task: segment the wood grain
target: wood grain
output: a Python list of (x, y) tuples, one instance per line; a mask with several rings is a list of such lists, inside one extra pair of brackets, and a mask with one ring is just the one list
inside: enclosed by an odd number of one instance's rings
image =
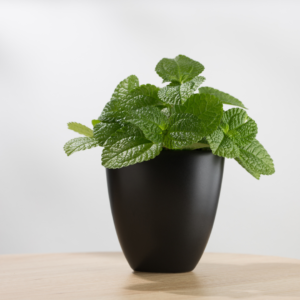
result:
[(199, 298), (203, 300), (226, 299), (274, 299), (278, 300), (285, 299), (300, 300), (300, 260), (274, 257), (234, 254), (215, 254), (205, 253), (194, 272), (177, 274), (140, 273), (131, 271), (122, 253), (75, 253), (73, 254), (7, 255), (0, 256), (0, 300), (36, 300), (61, 299), (65, 300), (112, 299), (132, 299), (136, 300), (151, 299), (195, 299)]

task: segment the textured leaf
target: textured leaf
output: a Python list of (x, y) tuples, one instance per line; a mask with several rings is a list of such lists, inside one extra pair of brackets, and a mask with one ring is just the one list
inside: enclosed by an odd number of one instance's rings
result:
[[(198, 76), (189, 81), (187, 82), (192, 82), (193, 85), (191, 86), (194, 87), (195, 85), (195, 92), (199, 86), (206, 80), (206, 78), (202, 76)], [(167, 85), (168, 86), (176, 86), (181, 85), (181, 83), (178, 82), (172, 82)], [(196, 85), (198, 86), (196, 89)], [(184, 84), (183, 82), (182, 85), (183, 84)]]
[(196, 77), (190, 81), (187, 82), (182, 84), (171, 84), (161, 89), (158, 93), (159, 98), (163, 101), (170, 104), (174, 104), (176, 105), (183, 104), (197, 89), (200, 85), (205, 79), (204, 77), (198, 76), (200, 77)]
[(247, 113), (245, 110), (238, 108), (233, 108), (228, 110), (224, 113), (223, 120), (224, 123), (228, 124), (228, 130), (232, 130), (236, 128), (245, 123), (248, 117)]
[(162, 109), (161, 110), (161, 111), (168, 119), (171, 115), (171, 108), (167, 107), (166, 107)]
[(120, 108), (120, 100), (112, 100), (108, 102), (107, 102), (99, 118), (97, 119), (103, 122), (117, 122), (123, 119), (124, 118), (124, 114), (122, 112)]
[(213, 95), (216, 97), (224, 104), (232, 105), (241, 107), (246, 109), (246, 108), (241, 101), (230, 95), (226, 93), (220, 91), (216, 89), (209, 87), (202, 87), (199, 89), (199, 93)]
[(83, 125), (79, 123), (74, 122), (70, 122), (69, 124), (68, 122), (68, 129), (72, 130), (80, 134), (84, 135), (88, 137), (93, 137), (93, 130), (84, 125)]
[(201, 121), (201, 132), (202, 136), (208, 135), (217, 129), (219, 125), (222, 118), (223, 112), (223, 107), (222, 102), (212, 95), (200, 94), (194, 94), (181, 106), (175, 106), (174, 109), (175, 111), (183, 113), (189, 113), (194, 115), (198, 117)]
[(102, 164), (104, 167), (112, 169), (124, 167), (155, 158), (161, 152), (162, 148), (162, 144), (156, 144), (146, 139), (144, 135), (141, 130), (137, 128), (130, 125), (128, 125), (119, 130), (108, 139), (105, 147), (102, 153)]
[(163, 143), (163, 130), (165, 130), (167, 126), (168, 119), (164, 113), (160, 111), (157, 107), (145, 107), (134, 111), (127, 116), (125, 121), (135, 125), (140, 128), (143, 132), (146, 138), (150, 140), (155, 143)]
[(131, 75), (119, 83), (114, 92), (111, 98), (111, 100), (114, 100), (125, 99), (128, 94), (133, 90), (139, 86), (139, 82), (138, 78), (134, 75)]
[(159, 88), (158, 88), (153, 85), (148, 84), (146, 85), (142, 85), (132, 91), (123, 99), (116, 100), (112, 100), (106, 104), (100, 117), (99, 116), (99, 120), (106, 122), (117, 122), (124, 119), (126, 115), (126, 112), (139, 109), (139, 108), (151, 106), (161, 105), (163, 104), (158, 97), (158, 92)]
[(242, 166), (248, 171), (255, 172), (256, 174), (269, 175), (274, 174), (275, 170), (272, 158), (270, 156), (262, 145), (256, 140), (255, 139), (252, 143), (242, 147), (240, 147), (240, 153), (238, 162), (240, 163), (241, 161)]
[(235, 158), (236, 161), (247, 171), (254, 177), (259, 180), (260, 178), (260, 174), (256, 172), (249, 167), (249, 165), (244, 164), (244, 162), (239, 158)]
[(192, 144), (198, 141), (202, 138), (201, 133), (201, 121), (195, 116), (191, 114), (177, 114), (172, 115), (169, 120), (169, 127), (166, 134), (164, 138), (164, 144), (167, 148), (172, 149), (179, 149), (184, 146)]
[(158, 95), (159, 88), (153, 85), (148, 84), (146, 85), (142, 85), (138, 88), (134, 90), (126, 97), (125, 101), (122, 102), (122, 109), (127, 111), (131, 110), (135, 110), (143, 107), (161, 105), (163, 104), (159, 98)]
[(239, 156), (239, 149), (237, 145), (227, 136), (226, 137), (225, 133), (219, 128), (211, 134), (206, 137), (212, 150), (213, 154), (224, 157), (230, 158), (234, 158)]
[(69, 141), (64, 145), (64, 149), (65, 153), (69, 156), (73, 153), (75, 152), (84, 150), (99, 146), (98, 142), (95, 138), (91, 137), (78, 137), (80, 138), (76, 138)]
[(208, 145), (209, 144), (206, 138), (207, 137), (203, 137), (199, 142), (200, 143), (207, 144)]
[(163, 58), (157, 65), (155, 70), (160, 77), (163, 78), (164, 82), (174, 82), (183, 83), (188, 81), (199, 75), (204, 69), (203, 65), (183, 55), (179, 55), (174, 59)]
[(122, 113), (121, 108), (120, 106), (122, 102), (126, 101), (126, 98), (130, 92), (139, 87), (139, 82), (138, 78), (134, 75), (130, 75), (129, 77), (120, 82), (114, 91), (110, 101), (106, 104), (99, 119), (100, 121), (109, 122), (115, 122), (120, 120), (124, 117)]
[(201, 143), (197, 142), (199, 143), (193, 143), (193, 144), (182, 147), (182, 149), (190, 150), (194, 150), (204, 148), (209, 148), (211, 147), (207, 144)]
[(105, 144), (106, 148), (107, 147), (111, 146), (120, 140), (129, 138), (133, 136), (140, 136), (144, 137), (144, 135), (142, 131), (136, 126), (131, 124), (127, 124), (118, 130), (113, 134), (112, 134), (110, 138), (108, 138)]
[(94, 126), (99, 123), (102, 121), (100, 121), (95, 119), (91, 121), (92, 125)]
[(223, 123), (227, 124), (226, 133), (237, 145), (241, 146), (246, 145), (252, 142), (255, 138), (257, 134), (258, 130), (257, 125), (254, 120), (248, 117), (247, 112), (242, 109), (238, 108), (234, 108), (225, 112), (223, 118)]
[(239, 150), (238, 146), (242, 146), (248, 144), (254, 140), (257, 133), (257, 125), (253, 120), (249, 118), (245, 110), (238, 108), (234, 108), (224, 112), (222, 120), (220, 125), (218, 129), (210, 135), (206, 136), (208, 141), (214, 154), (230, 158), (239, 157)]
[(122, 127), (123, 126), (119, 123), (105, 123), (101, 122), (101, 123), (96, 124), (94, 128), (94, 136), (97, 140), (100, 146), (104, 146), (107, 139), (111, 137), (114, 133)]

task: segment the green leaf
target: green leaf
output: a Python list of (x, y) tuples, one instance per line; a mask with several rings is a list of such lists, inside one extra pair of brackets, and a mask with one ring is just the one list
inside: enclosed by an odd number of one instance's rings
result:
[(239, 158), (235, 158), (236, 161), (248, 172), (255, 178), (259, 180), (260, 178), (260, 174), (251, 169), (248, 165), (244, 164), (244, 162)]
[(79, 123), (74, 122), (70, 122), (69, 124), (68, 122), (68, 129), (72, 130), (80, 134), (84, 135), (88, 137), (93, 137), (93, 130), (84, 125), (83, 125)]
[[(196, 90), (206, 79), (206, 78), (202, 76), (198, 76), (189, 81), (187, 82), (191, 82), (193, 83), (192, 87), (194, 87), (195, 85), (195, 92)], [(167, 86), (171, 87), (172, 86), (177, 86), (182, 84), (178, 82), (172, 82), (167, 85)], [(197, 84), (198, 86), (197, 88), (196, 86)]]
[(207, 144), (201, 143), (197, 142), (199, 143), (193, 143), (193, 144), (182, 147), (182, 149), (190, 150), (194, 150), (204, 148), (209, 148), (211, 147)]
[(174, 106), (174, 110), (179, 113), (179, 112), (184, 113), (189, 113), (194, 115), (198, 117), (201, 121), (201, 134), (204, 136), (208, 135), (217, 129), (219, 125), (222, 118), (223, 112), (223, 106), (222, 102), (212, 95), (200, 94), (194, 94), (181, 106)]
[(162, 109), (161, 110), (161, 111), (168, 119), (171, 115), (171, 108), (167, 107), (166, 107)]
[(94, 128), (94, 136), (97, 140), (100, 146), (104, 146), (107, 139), (111, 137), (114, 133), (122, 127), (123, 126), (119, 123), (105, 123), (101, 122), (101, 123), (96, 124)]
[(120, 101), (118, 100), (112, 100), (108, 102), (107, 102), (98, 120), (102, 122), (117, 122), (120, 120), (122, 120), (123, 116), (124, 115), (120, 114), (120, 108), (119, 110), (120, 105)]
[(108, 138), (105, 144), (105, 147), (107, 147), (111, 146), (120, 140), (129, 138), (133, 136), (140, 136), (144, 137), (144, 135), (142, 131), (137, 126), (130, 124), (128, 124), (122, 127), (113, 134), (112, 134), (110, 138)]
[(253, 175), (252, 173), (265, 175), (269, 175), (274, 174), (275, 170), (272, 158), (270, 156), (263, 146), (256, 139), (249, 144), (240, 148), (240, 153), (238, 161), (247, 171)]
[(155, 70), (160, 77), (163, 78), (163, 82), (172, 82), (183, 83), (189, 81), (200, 74), (204, 70), (204, 66), (198, 62), (191, 59), (183, 55), (179, 55), (174, 59), (163, 58), (157, 65)]
[(134, 75), (131, 75), (119, 83), (114, 92), (111, 98), (111, 100), (114, 100), (125, 99), (128, 94), (133, 90), (139, 86), (139, 82), (138, 78)]
[(107, 122), (114, 122), (118, 121), (123, 118), (123, 116), (120, 112), (120, 102), (125, 101), (128, 94), (139, 86), (139, 82), (138, 78), (134, 75), (130, 75), (130, 76), (120, 82), (114, 91), (110, 101), (106, 104), (99, 119), (100, 121)]
[(211, 149), (212, 149), (213, 154), (224, 157), (231, 158), (238, 157), (239, 155), (239, 149), (237, 145), (219, 128), (211, 134), (206, 137)]
[(146, 139), (144, 135), (141, 130), (131, 125), (127, 125), (119, 130), (113, 135), (108, 139), (105, 147), (102, 153), (102, 165), (107, 168), (113, 169), (120, 168), (135, 164), (140, 162), (147, 161), (156, 157), (161, 152), (162, 148), (162, 144), (156, 144)]
[(204, 137), (198, 142), (201, 143), (209, 145), (207, 144), (209, 144), (206, 138)]
[(224, 112), (223, 117), (221, 123), (219, 127), (216, 131), (206, 137), (214, 154), (225, 157), (230, 158), (238, 157), (240, 152), (238, 146), (242, 146), (248, 144), (254, 140), (257, 133), (257, 125), (252, 119), (248, 117), (247, 113), (242, 109), (238, 108), (234, 108)]
[(163, 104), (158, 97), (158, 92), (159, 88), (158, 88), (153, 85), (148, 84), (146, 85), (142, 85), (132, 91), (123, 99), (116, 100), (112, 100), (106, 104), (100, 117), (99, 116), (99, 120), (106, 122), (118, 122), (123, 120), (126, 116), (126, 112), (132, 111), (144, 107), (161, 105)]
[(225, 112), (223, 118), (223, 123), (227, 124), (226, 133), (237, 145), (242, 146), (246, 145), (252, 142), (255, 138), (257, 134), (258, 130), (257, 125), (254, 120), (249, 117), (245, 111), (239, 108), (234, 108)]
[(126, 111), (135, 110), (143, 107), (160, 105), (164, 104), (159, 100), (158, 94), (159, 88), (155, 86), (150, 84), (145, 84), (147, 85), (142, 85), (138, 88), (134, 90), (126, 97), (125, 101), (121, 101), (121, 109)]
[(199, 93), (202, 94), (206, 94), (213, 95), (216, 97), (224, 104), (232, 105), (241, 107), (246, 109), (246, 108), (241, 101), (230, 95), (226, 93), (220, 91), (216, 89), (209, 87), (202, 87), (199, 89)]
[(190, 81), (187, 82), (182, 84), (171, 84), (161, 89), (158, 93), (159, 98), (163, 101), (167, 103), (176, 105), (183, 104), (197, 89), (200, 85), (205, 79), (204, 77), (200, 76), (196, 77)]
[(202, 138), (201, 131), (201, 121), (195, 116), (191, 114), (184, 114), (176, 113), (171, 116), (169, 120), (169, 127), (164, 138), (164, 144), (167, 148), (172, 149), (179, 149), (184, 146), (192, 144), (198, 141)]
[(138, 127), (142, 130), (146, 138), (155, 143), (163, 143), (163, 130), (165, 130), (167, 126), (168, 119), (164, 113), (160, 111), (158, 107), (145, 107), (132, 112), (126, 118), (126, 122), (132, 123)]
[(78, 137), (80, 138), (76, 138), (69, 141), (64, 145), (64, 149), (65, 153), (69, 156), (73, 153), (75, 152), (84, 150), (99, 146), (98, 142), (95, 138), (91, 137)]
[(91, 122), (93, 126), (93, 127), (97, 124), (101, 122), (101, 121), (95, 119), (91, 121)]

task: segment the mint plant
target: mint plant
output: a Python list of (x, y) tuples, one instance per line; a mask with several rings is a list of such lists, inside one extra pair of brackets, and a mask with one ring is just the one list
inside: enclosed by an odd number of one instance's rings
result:
[[(210, 87), (199, 87), (206, 79), (202, 76), (198, 76), (205, 70), (203, 65), (183, 55), (179, 55), (174, 59), (163, 58), (157, 65), (155, 70), (167, 85), (161, 88), (148, 84), (139, 86), (139, 80), (135, 75), (131, 75), (119, 83), (110, 100), (105, 106), (98, 120), (92, 120), (93, 130), (81, 124), (72, 122), (68, 124), (68, 128), (84, 136), (70, 140), (64, 147), (66, 154), (70, 155), (75, 152), (99, 146), (104, 147), (102, 154), (102, 165), (107, 168), (121, 168), (155, 158), (164, 149), (180, 151), (185, 150), (193, 151), (210, 149), (214, 155), (235, 159), (241, 166), (257, 179), (262, 175), (272, 175), (275, 171), (273, 161), (265, 149), (256, 139), (258, 130), (255, 121), (249, 117), (242, 102), (230, 95)], [(223, 104), (237, 106), (224, 111)]]

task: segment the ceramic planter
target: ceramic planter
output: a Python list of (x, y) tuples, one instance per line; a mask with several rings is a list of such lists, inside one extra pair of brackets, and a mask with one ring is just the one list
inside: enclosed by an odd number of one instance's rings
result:
[(132, 269), (136, 271), (169, 273), (186, 272), (193, 270), (199, 261), (206, 247), (214, 222), (221, 188), (224, 164), (224, 158), (213, 155), (210, 151), (197, 150), (185, 151), (163, 150), (159, 156), (152, 160), (119, 169), (107, 169), (107, 179), (111, 208), (115, 226), (121, 247), (128, 262)]

